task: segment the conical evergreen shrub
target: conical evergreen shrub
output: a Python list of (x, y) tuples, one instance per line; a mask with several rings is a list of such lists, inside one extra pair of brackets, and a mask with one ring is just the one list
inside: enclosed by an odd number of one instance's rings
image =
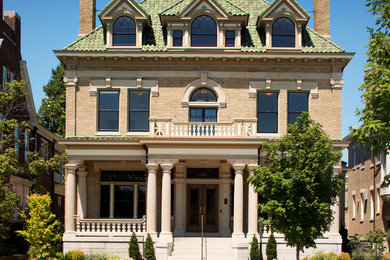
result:
[(141, 259), (141, 255), (140, 253), (138, 241), (135, 233), (133, 232), (129, 242), (129, 257), (133, 259), (137, 260)]
[(277, 244), (274, 236), (272, 232), (271, 235), (267, 243), (266, 250), (267, 260), (272, 260), (277, 258)]
[(146, 239), (144, 252), (146, 260), (155, 260), (155, 254), (154, 243), (152, 239), (151, 238), (150, 234), (148, 234)]
[(259, 244), (257, 239), (255, 235), (254, 235), (251, 243), (250, 252), (250, 260), (260, 260), (260, 255)]

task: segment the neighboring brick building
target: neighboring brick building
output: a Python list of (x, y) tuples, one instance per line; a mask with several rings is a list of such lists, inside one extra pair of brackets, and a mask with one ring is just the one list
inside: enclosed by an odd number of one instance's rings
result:
[[(381, 185), (385, 176), (389, 174), (390, 170), (388, 163), (390, 158), (388, 154), (382, 153), (378, 154), (374, 154), (370, 151), (369, 146), (360, 144), (353, 140), (348, 148), (348, 164), (350, 169), (348, 173), (348, 213), (346, 221), (348, 230), (350, 235), (366, 233), (374, 229), (374, 223), (376, 228), (387, 232), (390, 228), (390, 188), (382, 188)], [(376, 175), (374, 178), (374, 159), (376, 166)]]
[[(17, 104), (13, 107), (13, 111), (7, 116), (7, 119), (16, 119), (20, 121), (25, 121), (29, 123), (29, 129), (16, 129), (15, 137), (23, 140), (23, 142), (15, 145), (20, 162), (23, 163), (26, 157), (28, 151), (35, 151), (40, 152), (45, 159), (51, 158), (55, 152), (63, 152), (64, 148), (56, 142), (59, 138), (39, 124), (37, 119), (26, 62), (22, 60), (21, 51), (21, 17), (14, 11), (4, 11), (4, 19), (0, 18), (0, 69), (2, 67), (0, 91), (4, 91), (6, 83), (15, 80), (25, 80), (25, 97)], [(59, 218), (63, 220), (64, 212), (64, 186), (61, 174), (49, 171), (41, 176), (43, 185), (52, 196), (53, 204), (53, 210), (57, 213)], [(15, 191), (21, 198), (21, 202), (24, 209), (27, 205), (27, 201), (26, 196), (30, 194), (32, 183), (26, 176), (11, 176), (10, 181)], [(3, 17), (3, 0), (0, 0), (1, 17)], [(4, 111), (0, 111), (0, 120), (5, 118)], [(12, 220), (20, 223), (20, 218)]]
[[(321, 123), (334, 144), (336, 150), (341, 150), (349, 144), (341, 140), (341, 100), (343, 70), (353, 56), (329, 40), (329, 0), (315, 0), (315, 31), (306, 27), (311, 16), (294, 0), (257, 1), (245, 0), (146, 0), (139, 2), (132, 0), (113, 0), (98, 14), (103, 26), (94, 29), (95, 0), (80, 0), (80, 38), (55, 53), (66, 69), (66, 137), (61, 143), (65, 145), (68, 154), (66, 196), (64, 251), (79, 249), (87, 253), (104, 252), (127, 257), (127, 245), (132, 230), (142, 239), (149, 232), (156, 243), (157, 259), (200, 259), (200, 245), (201, 217), (205, 217), (204, 229), (207, 234), (206, 259), (248, 259), (248, 249), (251, 238), (260, 233), (263, 243), (267, 242), (270, 233), (258, 228), (257, 195), (245, 180), (251, 173), (251, 167), (259, 165), (262, 159), (261, 144), (286, 134), (288, 124), (293, 123), (302, 111), (309, 111), (313, 119)], [(323, 238), (316, 241), (318, 250), (341, 252), (341, 239), (339, 233), (339, 207), (334, 205), (335, 221)], [(295, 249), (287, 247), (282, 236), (277, 235), (279, 259), (288, 259), (295, 254)], [(312, 254), (315, 249), (309, 249), (305, 254)], [(340, 174), (341, 165), (334, 168)]]

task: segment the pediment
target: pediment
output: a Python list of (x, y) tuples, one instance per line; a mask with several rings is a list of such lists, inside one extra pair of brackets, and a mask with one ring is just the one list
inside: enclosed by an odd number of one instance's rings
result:
[(115, 18), (121, 15), (125, 15), (126, 14), (132, 16), (134, 19), (139, 20), (147, 20), (149, 16), (145, 10), (139, 5), (137, 1), (133, 0), (112, 0), (98, 15), (102, 22), (103, 23), (110, 21)]
[(216, 1), (212, 0), (194, 0), (184, 9), (180, 12), (178, 16), (183, 19), (188, 18), (190, 19), (195, 16), (201, 13), (212, 13), (218, 19), (228, 19), (229, 15)]
[(292, 18), (297, 21), (307, 22), (310, 18), (310, 15), (294, 0), (274, 0), (264, 12), (260, 15), (259, 20), (260, 21), (273, 20), (277, 17), (283, 16), (287, 16)]

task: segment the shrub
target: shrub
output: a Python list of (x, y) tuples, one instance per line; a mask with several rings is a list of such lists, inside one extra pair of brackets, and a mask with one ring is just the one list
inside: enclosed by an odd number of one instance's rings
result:
[(84, 252), (83, 252), (79, 250), (70, 250), (72, 251), (68, 251), (65, 255), (65, 260), (85, 260), (85, 256)]
[(254, 235), (251, 243), (250, 252), (250, 260), (260, 260), (260, 255), (259, 244), (257, 239), (255, 235)]
[(277, 244), (274, 236), (272, 232), (271, 234), (268, 241), (266, 246), (266, 250), (267, 260), (277, 259)]
[(90, 254), (85, 256), (85, 260), (120, 260), (120, 257), (115, 255), (109, 254)]
[(129, 242), (129, 250), (128, 248), (129, 253), (129, 257), (137, 260), (141, 258), (141, 256), (138, 241), (135, 233), (133, 232)]
[(312, 260), (337, 260), (338, 255), (332, 252), (327, 254), (322, 251), (318, 251), (311, 259)]
[(337, 257), (337, 260), (351, 260), (351, 257), (349, 253), (343, 252)]
[(148, 260), (155, 260), (155, 254), (154, 243), (152, 239), (151, 238), (150, 234), (148, 234), (145, 243), (145, 250), (144, 248), (145, 255), (145, 259)]

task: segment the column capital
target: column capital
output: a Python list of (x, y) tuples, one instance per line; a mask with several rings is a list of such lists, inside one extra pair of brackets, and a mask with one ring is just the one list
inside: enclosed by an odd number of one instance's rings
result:
[(78, 168), (78, 172), (77, 173), (79, 177), (86, 177), (88, 174), (87, 167), (84, 165), (83, 165)]
[(79, 168), (82, 164), (82, 161), (69, 161), (65, 166), (64, 164), (64, 168), (68, 171), (73, 171), (73, 172)]
[(229, 160), (228, 163), (230, 163), (235, 171), (242, 172), (245, 168), (247, 163), (243, 160)]
[(167, 171), (172, 169), (177, 162), (178, 164), (178, 160), (173, 159), (169, 160), (170, 159), (166, 160), (159, 160), (155, 162), (158, 163), (163, 170), (163, 171)]
[(149, 173), (156, 173), (157, 169), (158, 171), (159, 165), (155, 163), (148, 163), (150, 164), (145, 164), (146, 168), (147, 168)]

